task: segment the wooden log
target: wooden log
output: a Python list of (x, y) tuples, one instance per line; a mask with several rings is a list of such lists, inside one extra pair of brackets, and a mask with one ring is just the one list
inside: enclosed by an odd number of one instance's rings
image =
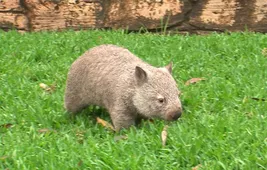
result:
[(17, 11), (21, 12), (23, 10), (20, 5), (19, 2), (19, 0), (0, 0), (0, 12), (19, 12)]
[(6, 13), (0, 13), (0, 28), (5, 29), (5, 30), (7, 29), (11, 29), (26, 30), (24, 31), (28, 30), (28, 21), (27, 17), (24, 17), (26, 16), (22, 14)]
[(46, 30), (59, 30), (71, 28), (75, 30), (97, 28), (127, 29), (130, 31), (137, 31), (143, 28), (147, 30), (153, 31), (157, 30), (162, 31), (170, 30), (171, 31), (205, 33), (213, 31), (242, 31), (247, 30), (261, 32), (267, 32), (267, 1), (265, 0), (174, 0), (108, 0), (0, 0), (0, 28), (5, 29), (9, 29), (13, 28), (21, 30), (37, 31)]
[(146, 29), (151, 30), (160, 28), (161, 29), (167, 26), (178, 25), (184, 21), (186, 13), (191, 10), (191, 5), (188, 0), (181, 1), (173, 0), (140, 0), (138, 1), (126, 0), (122, 3), (117, 0), (111, 0), (109, 4), (104, 4), (105, 14), (104, 26), (112, 28), (126, 28), (130, 30), (138, 30), (142, 27)]
[(196, 3), (194, 8), (190, 16), (189, 24), (197, 30), (210, 31), (226, 31), (224, 30), (233, 31), (242, 31), (247, 30), (254, 31), (267, 32), (267, 19), (267, 2), (264, 0), (257, 0), (253, 1), (245, 0), (203, 0), (202, 3)]
[(68, 28), (77, 29), (96, 28), (97, 19), (97, 15), (101, 9), (97, 2), (90, 2), (80, 1), (82, 2), (71, 1), (67, 3), (61, 2), (58, 3), (50, 1), (30, 0), (25, 0), (27, 7), (30, 11), (31, 24), (31, 28), (33, 31), (48, 30), (59, 30)]
[(19, 1), (20, 0), (0, 0), (0, 28), (7, 30), (9, 29), (28, 30), (28, 18), (25, 16), (24, 11), (25, 13), (24, 8), (21, 7)]

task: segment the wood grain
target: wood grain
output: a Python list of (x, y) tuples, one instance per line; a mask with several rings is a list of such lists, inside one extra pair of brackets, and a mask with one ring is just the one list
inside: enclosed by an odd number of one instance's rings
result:
[(260, 32), (267, 32), (267, 5), (266, 0), (254, 0), (252, 1), (244, 0), (156, 0), (102, 0), (0, 0), (0, 29), (14, 29), (28, 31), (55, 30), (61, 30), (70, 28), (75, 30), (84, 29), (104, 28), (121, 29), (127, 29), (130, 31), (137, 31), (143, 28), (152, 31), (162, 31), (163, 28), (172, 31), (196, 33), (208, 33), (212, 31), (242, 31), (246, 30)]

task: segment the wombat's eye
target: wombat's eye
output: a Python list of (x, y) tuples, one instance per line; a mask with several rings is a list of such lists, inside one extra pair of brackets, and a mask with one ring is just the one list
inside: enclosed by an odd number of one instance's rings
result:
[(159, 103), (164, 103), (165, 102), (165, 98), (161, 96), (160, 96), (157, 98)]

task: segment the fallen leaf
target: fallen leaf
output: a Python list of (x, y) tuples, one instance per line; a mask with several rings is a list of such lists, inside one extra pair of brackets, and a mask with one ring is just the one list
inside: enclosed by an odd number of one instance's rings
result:
[(264, 98), (259, 98), (253, 97), (250, 99), (258, 101), (266, 101), (266, 99)]
[(191, 84), (194, 84), (200, 81), (207, 80), (204, 78), (191, 78), (190, 80), (186, 81), (185, 85), (187, 86)]
[(242, 103), (246, 103), (248, 100), (247, 96), (246, 98), (245, 96), (242, 101)]
[(83, 162), (81, 159), (78, 163), (78, 166), (82, 166)]
[(128, 136), (124, 135), (119, 135), (121, 136), (115, 136), (114, 138), (115, 142), (119, 141), (120, 140), (124, 140), (128, 139)]
[(252, 113), (254, 112), (248, 112), (246, 113), (245, 113), (247, 117), (252, 118), (254, 114)]
[(106, 121), (98, 117), (96, 118), (97, 122), (98, 123), (105, 127), (114, 131), (115, 131), (114, 127), (109, 123)]
[(76, 132), (76, 136), (77, 138), (79, 143), (82, 144), (84, 141), (84, 136), (85, 132), (83, 131), (78, 131)]
[(197, 170), (203, 166), (200, 164), (198, 164), (198, 165), (192, 168), (192, 170)]
[(46, 90), (50, 87), (49, 86), (43, 83), (40, 83), (39, 85), (42, 89)]
[(5, 129), (10, 128), (12, 127), (12, 124), (10, 123), (6, 123), (8, 124), (4, 124), (0, 125), (1, 128), (7, 128)]
[(266, 58), (267, 56), (267, 48), (263, 48), (262, 53)]
[(10, 156), (5, 155), (3, 156), (2, 157), (1, 155), (0, 160), (4, 160), (8, 158)]
[(56, 87), (56, 84), (52, 84), (51, 86), (46, 85), (48, 84), (40, 83), (39, 85), (41, 88), (47, 92), (50, 92), (55, 91)]
[(57, 131), (46, 128), (42, 128), (44, 129), (39, 129), (38, 132), (41, 133), (48, 133), (55, 132)]
[(50, 84), (50, 87), (51, 91), (55, 91), (57, 86), (56, 85), (54, 82), (51, 86)]
[(166, 144), (167, 138), (167, 134), (168, 136), (167, 131), (168, 125), (165, 125), (161, 133), (162, 146), (164, 147)]

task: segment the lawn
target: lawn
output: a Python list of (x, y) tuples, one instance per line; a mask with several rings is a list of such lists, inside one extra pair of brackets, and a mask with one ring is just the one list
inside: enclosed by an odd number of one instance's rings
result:
[[(267, 169), (267, 48), (267, 35), (254, 33), (213, 34), (200, 36), (194, 35), (178, 35), (128, 34), (122, 31), (99, 31), (83, 31), (45, 32), (20, 34), (15, 31), (5, 32), (0, 31), (0, 169), (116, 169), (120, 170), (149, 169), (186, 169), (191, 170), (208, 169), (212, 170), (216, 169)], [(69, 117), (63, 106), (64, 92), (67, 72), (72, 62), (88, 49), (101, 44), (114, 44), (125, 47), (138, 56), (154, 66), (162, 66), (174, 61), (173, 74), (182, 93), (181, 98), (184, 110), (182, 117), (177, 121), (168, 123), (161, 120), (143, 121), (141, 125), (116, 133), (96, 123), (96, 116), (110, 122), (108, 114), (101, 108), (94, 110), (90, 107), (74, 118)], [(167, 123), (169, 127), (166, 147), (162, 146), (160, 137), (162, 129)], [(205, 80), (186, 86), (186, 81), (192, 78), (205, 78)], [(48, 85), (52, 90), (47, 91), (40, 87), (40, 82)], [(127, 139), (116, 140), (119, 136), (127, 136)]]

